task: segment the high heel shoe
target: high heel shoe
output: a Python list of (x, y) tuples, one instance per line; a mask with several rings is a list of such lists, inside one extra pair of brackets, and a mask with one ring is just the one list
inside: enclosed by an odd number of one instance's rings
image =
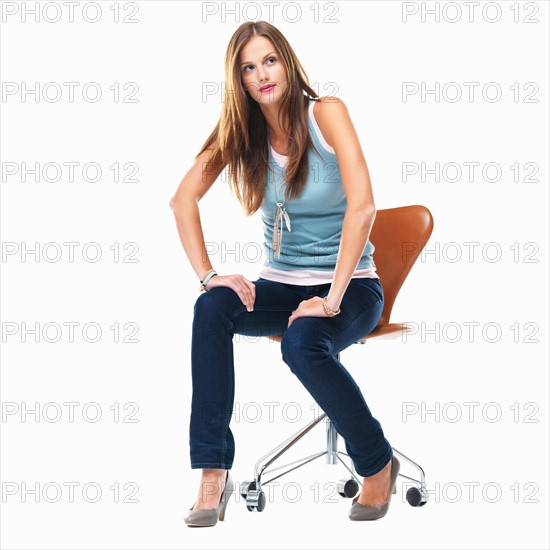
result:
[(388, 499), (385, 504), (376, 506), (369, 506), (360, 504), (357, 497), (353, 500), (353, 504), (349, 512), (349, 518), (354, 521), (375, 520), (384, 517), (388, 510), (392, 494), (396, 493), (395, 485), (398, 475), (400, 467), (400, 463), (396, 457), (392, 457), (390, 479), (390, 486), (388, 494)]
[(224, 522), (226, 508), (230, 497), (234, 490), (234, 484), (228, 470), (227, 474), (225, 486), (221, 496), (218, 508), (209, 510), (205, 509), (193, 509), (194, 505), (187, 513), (184, 520), (188, 527), (206, 527), (215, 526), (219, 520)]

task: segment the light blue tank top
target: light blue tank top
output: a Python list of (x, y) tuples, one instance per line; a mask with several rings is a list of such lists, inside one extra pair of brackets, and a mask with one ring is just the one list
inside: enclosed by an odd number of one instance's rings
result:
[[(308, 125), (311, 138), (321, 156), (310, 148), (308, 152), (309, 173), (300, 197), (285, 202), (284, 193), (283, 167), (275, 160), (269, 143), (269, 162), (267, 182), (261, 209), (264, 232), (264, 266), (282, 270), (298, 270), (309, 269), (334, 272), (340, 244), (343, 221), (347, 203), (336, 155), (328, 150), (320, 141), (312, 120), (313, 111), (312, 106), (308, 109)], [(369, 269), (375, 267), (373, 258), (374, 246), (368, 239), (356, 269)], [(278, 209), (275, 197), (275, 189), (279, 203), (283, 203), (284, 212), (279, 208), (278, 228), (281, 232), (281, 244), (278, 256), (272, 246), (275, 216)], [(290, 226), (289, 232), (287, 222)]]

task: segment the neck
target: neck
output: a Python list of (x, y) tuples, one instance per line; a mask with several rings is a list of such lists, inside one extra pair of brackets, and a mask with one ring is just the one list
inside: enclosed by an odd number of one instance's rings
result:
[(280, 105), (265, 105), (261, 104), (260, 107), (265, 118), (268, 128), (269, 137), (272, 142), (284, 142), (288, 141), (288, 135), (279, 124), (279, 119)]

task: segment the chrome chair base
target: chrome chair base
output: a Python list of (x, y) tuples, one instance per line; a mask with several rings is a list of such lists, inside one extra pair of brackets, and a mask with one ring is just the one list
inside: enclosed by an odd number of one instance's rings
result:
[[(261, 511), (265, 509), (266, 499), (263, 487), (285, 475), (319, 458), (326, 456), (326, 463), (332, 465), (341, 464), (347, 471), (351, 477), (340, 480), (338, 484), (338, 492), (341, 497), (352, 498), (357, 494), (362, 483), (348, 454), (338, 450), (338, 441), (339, 435), (331, 421), (325, 413), (321, 413), (318, 417), (259, 459), (254, 468), (254, 480), (241, 483), (240, 492), (249, 511)], [(326, 420), (326, 450), (300, 459), (293, 462), (269, 469), (268, 468), (323, 420)], [(399, 476), (412, 482), (412, 486), (407, 491), (406, 498), (410, 505), (415, 507), (425, 505), (428, 500), (424, 471), (420, 465), (393, 447), (394, 454), (417, 470), (421, 479), (415, 479), (399, 472)], [(267, 475), (284, 469), (284, 471), (264, 481), (263, 477)], [(345, 464), (349, 458), (349, 465)]]

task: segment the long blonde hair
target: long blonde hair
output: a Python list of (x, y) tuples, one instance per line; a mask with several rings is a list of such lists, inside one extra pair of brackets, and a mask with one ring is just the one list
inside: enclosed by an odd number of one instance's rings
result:
[(311, 99), (318, 100), (318, 96), (310, 86), (309, 81), (296, 55), (287, 40), (277, 28), (265, 21), (242, 23), (232, 36), (227, 49), (225, 61), (225, 90), (220, 119), (202, 147), (197, 157), (207, 149), (214, 149), (206, 164), (229, 167), (229, 183), (241, 204), (247, 217), (253, 215), (261, 206), (267, 181), (268, 161), (268, 128), (266, 120), (258, 104), (242, 86), (238, 54), (253, 36), (264, 36), (272, 42), (286, 70), (288, 85), (283, 93), (279, 118), (289, 122), (290, 128), (284, 128), (290, 135), (288, 162), (285, 169), (285, 200), (299, 197), (307, 179), (308, 171), (308, 150), (311, 146), (318, 154), (309, 134), (307, 105)]

